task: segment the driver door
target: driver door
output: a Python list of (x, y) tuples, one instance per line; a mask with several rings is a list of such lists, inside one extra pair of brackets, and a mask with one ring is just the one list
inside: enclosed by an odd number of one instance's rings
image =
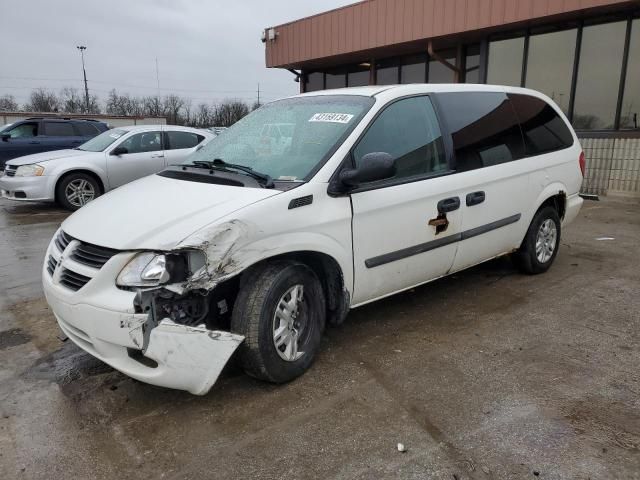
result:
[[(361, 185), (351, 193), (353, 216), (352, 222), (355, 282), (353, 303), (361, 304), (411, 287), (446, 274), (452, 266), (455, 257), (462, 218), (459, 189), (449, 168), (442, 135), (429, 96), (419, 96), (399, 100), (389, 105), (373, 122), (353, 150), (352, 158), (356, 168), (362, 165), (362, 159), (367, 153), (388, 152), (395, 159), (396, 173), (393, 178)], [(439, 210), (443, 211), (439, 220)]]
[[(116, 145), (112, 146), (107, 157), (107, 170), (110, 188), (114, 188), (143, 177), (160, 171), (165, 167), (162, 132), (158, 130), (135, 133), (125, 138)], [(113, 150), (124, 147), (128, 152), (116, 156)]]

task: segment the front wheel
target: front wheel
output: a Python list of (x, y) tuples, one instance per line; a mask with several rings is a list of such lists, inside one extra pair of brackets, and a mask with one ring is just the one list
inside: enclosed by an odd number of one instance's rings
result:
[(544, 207), (537, 212), (532, 221), (526, 235), (520, 248), (513, 256), (514, 263), (523, 272), (529, 274), (537, 274), (545, 272), (549, 269), (556, 256), (560, 242), (561, 224), (557, 211), (552, 207)]
[(313, 270), (301, 263), (290, 261), (276, 261), (246, 272), (232, 313), (231, 330), (244, 336), (245, 340), (239, 349), (242, 364), (245, 372), (256, 378), (276, 383), (283, 383), (298, 377), (310, 367), (320, 346), (320, 342), (325, 323), (325, 300), (321, 284)]
[(98, 183), (92, 176), (82, 173), (71, 173), (61, 179), (56, 186), (56, 199), (65, 209), (72, 210), (77, 210), (89, 202), (98, 197), (101, 193)]

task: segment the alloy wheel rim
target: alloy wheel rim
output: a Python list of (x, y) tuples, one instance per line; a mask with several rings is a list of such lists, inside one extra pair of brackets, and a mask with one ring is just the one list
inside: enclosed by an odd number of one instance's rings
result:
[(553, 255), (556, 247), (557, 235), (557, 228), (555, 222), (550, 219), (546, 219), (541, 225), (538, 231), (536, 239), (536, 257), (540, 263), (545, 263), (549, 261)]
[(74, 206), (81, 207), (95, 198), (95, 190), (93, 185), (88, 181), (84, 179), (77, 179), (70, 182), (65, 189), (65, 195), (68, 202)]
[(297, 360), (305, 354), (299, 350), (300, 345), (306, 326), (306, 313), (300, 309), (304, 298), (304, 288), (302, 284), (296, 284), (287, 290), (280, 299), (276, 307), (273, 320), (273, 339), (274, 345), (279, 356), (285, 361), (292, 362)]

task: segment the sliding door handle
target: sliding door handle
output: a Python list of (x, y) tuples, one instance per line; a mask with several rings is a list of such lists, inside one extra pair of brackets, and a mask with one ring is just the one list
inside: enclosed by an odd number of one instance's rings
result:
[(469, 206), (477, 205), (484, 202), (485, 200), (485, 192), (483, 191), (476, 191), (478, 192), (474, 192), (467, 194), (466, 199), (466, 205)]
[(459, 197), (451, 197), (439, 201), (437, 205), (438, 212), (441, 214), (451, 212), (459, 209), (460, 205), (460, 201)]

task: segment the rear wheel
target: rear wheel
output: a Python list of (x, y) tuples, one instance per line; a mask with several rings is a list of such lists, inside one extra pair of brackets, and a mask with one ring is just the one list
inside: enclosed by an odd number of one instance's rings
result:
[(247, 272), (234, 306), (231, 325), (232, 332), (242, 334), (246, 338), (239, 349), (243, 368), (249, 375), (263, 380), (279, 383), (290, 381), (305, 372), (311, 365), (319, 348), (326, 317), (324, 295), (320, 282), (314, 272), (304, 264), (290, 261), (275, 261)]
[(552, 207), (548, 206), (539, 210), (534, 217), (520, 248), (513, 256), (514, 263), (523, 272), (529, 274), (537, 274), (545, 272), (549, 269), (557, 254), (560, 241), (561, 227), (561, 223), (557, 211)]
[(61, 179), (56, 186), (56, 199), (63, 207), (69, 210), (77, 210), (87, 203), (100, 196), (101, 192), (98, 182), (91, 176), (84, 173), (71, 173)]

